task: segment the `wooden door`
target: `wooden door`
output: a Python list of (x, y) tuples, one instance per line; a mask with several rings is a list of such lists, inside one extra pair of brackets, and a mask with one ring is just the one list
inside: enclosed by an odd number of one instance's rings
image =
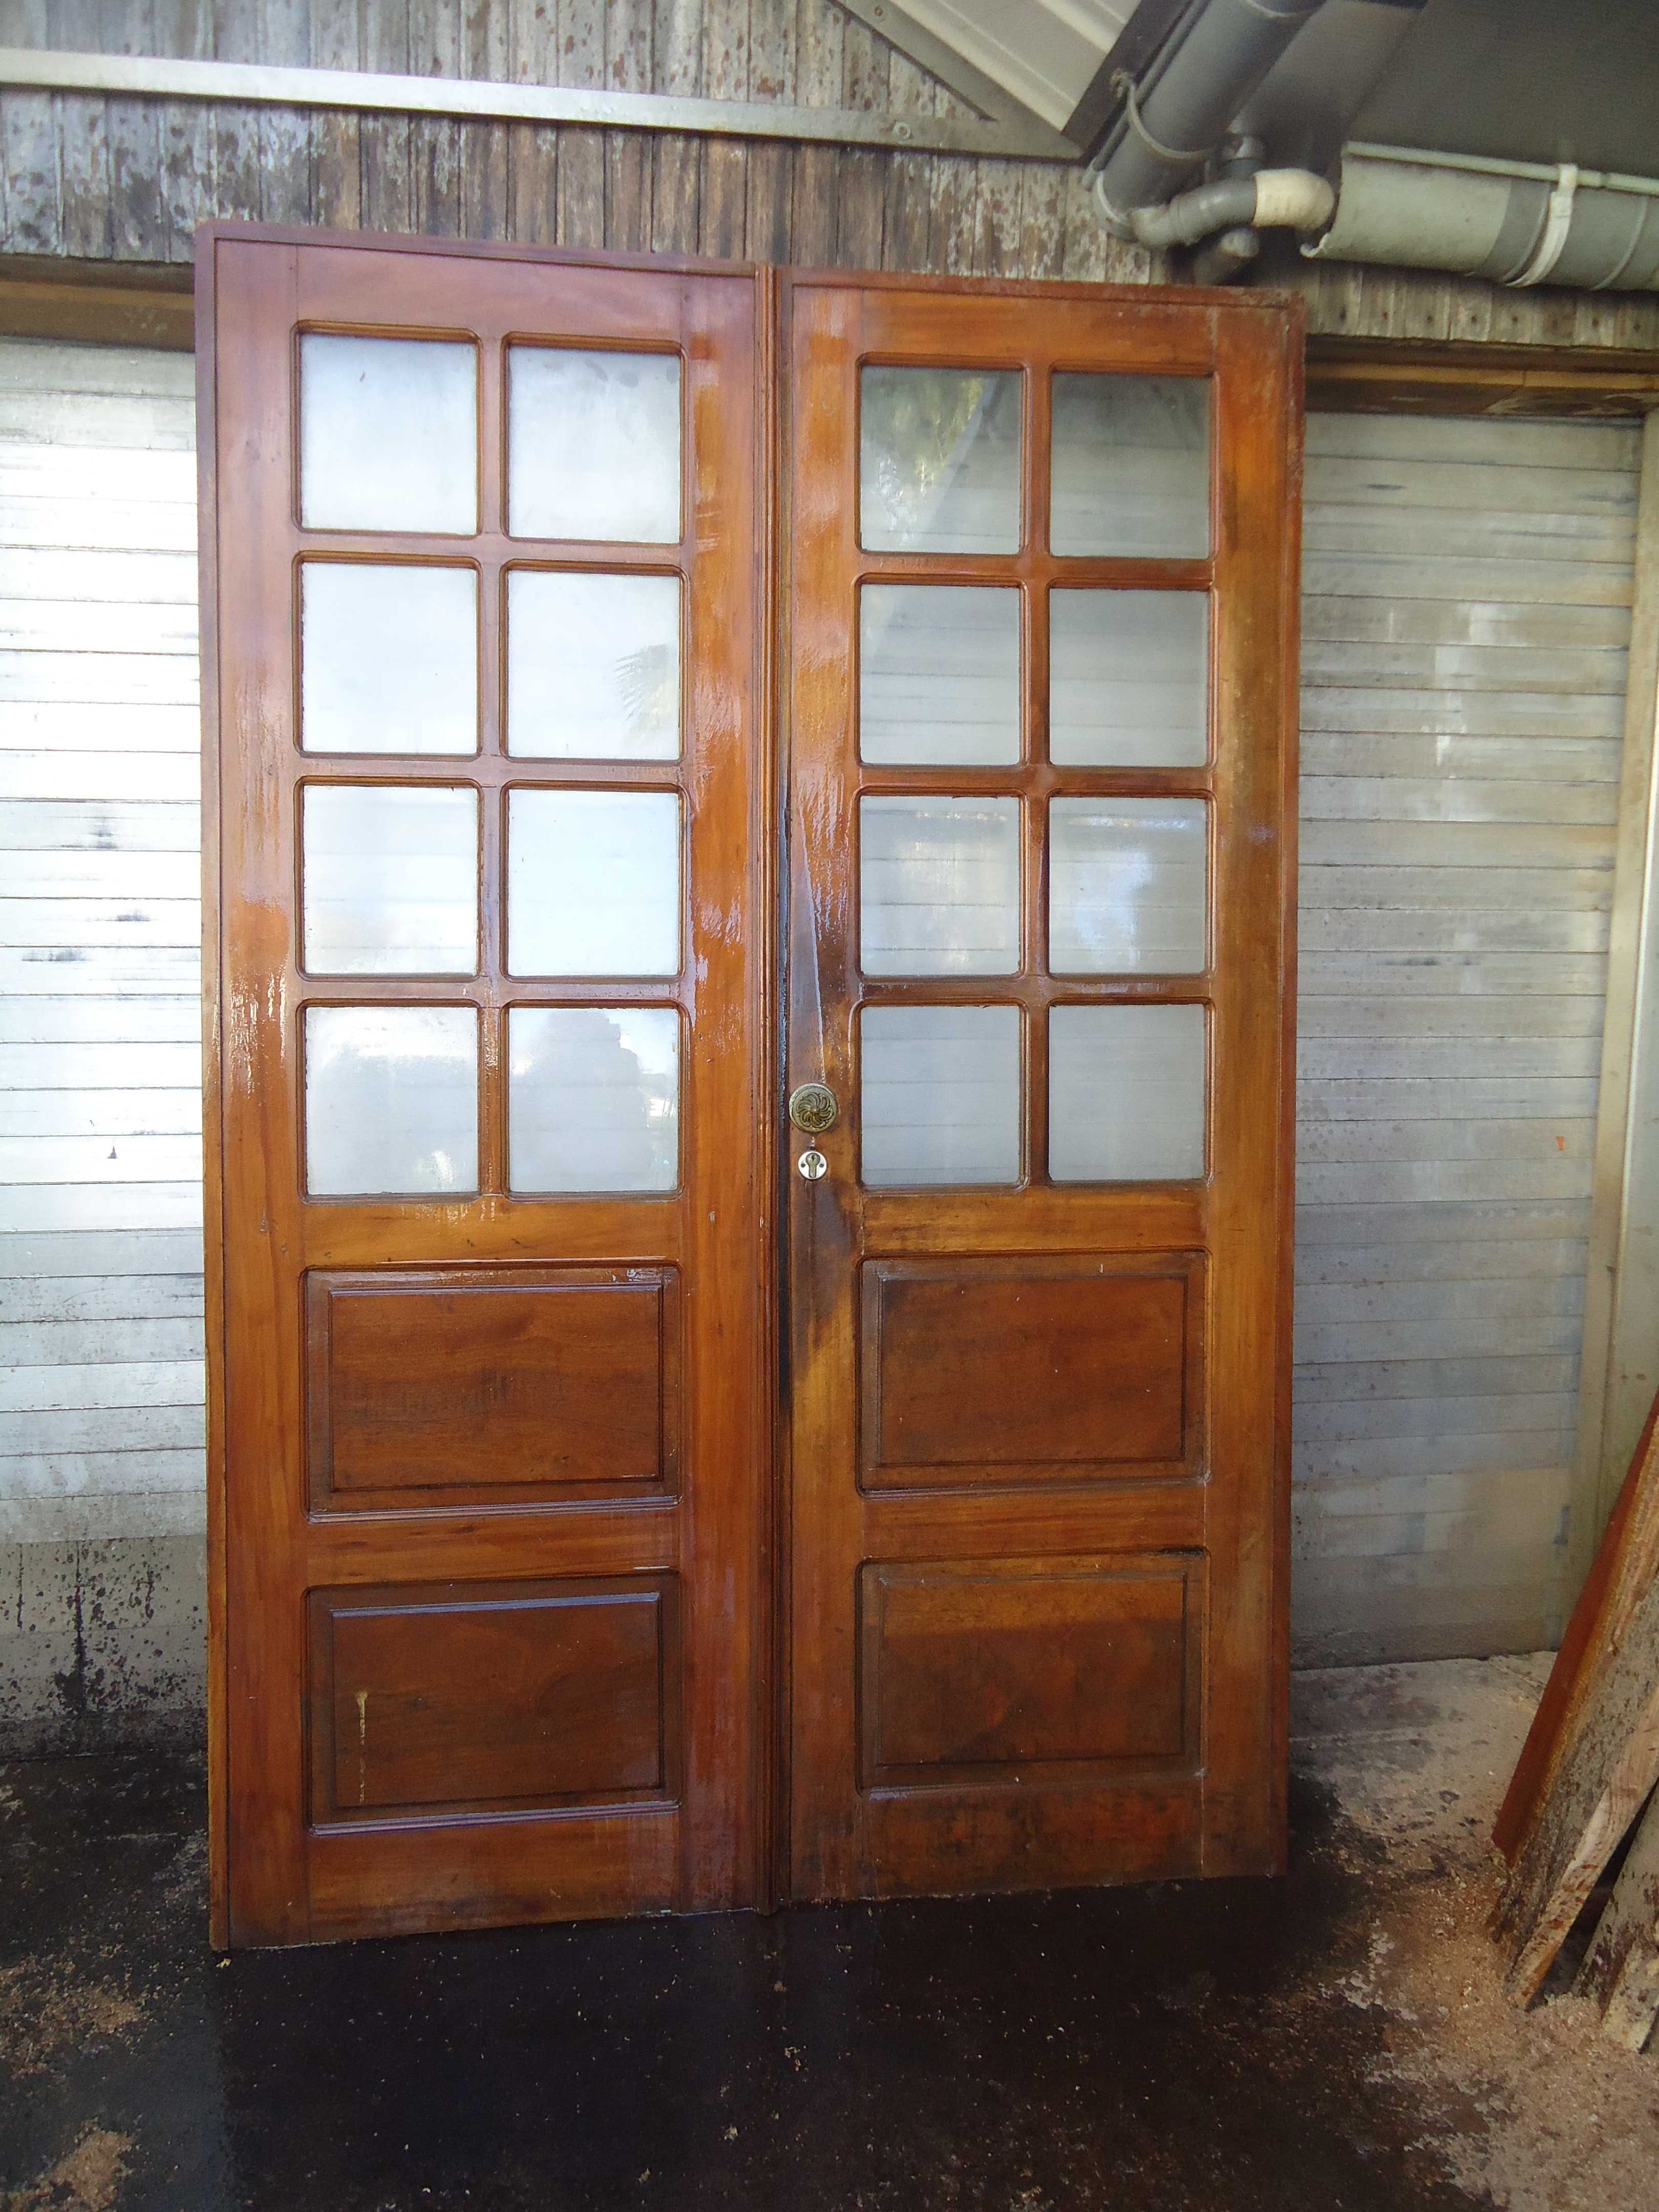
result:
[(821, 1899), (1274, 1870), (1284, 1852), (1291, 998), (1298, 330), (1283, 304), (1260, 298), (799, 277), (785, 289), (790, 1085), (826, 1085), (839, 1112), (809, 1095), (786, 1160), (790, 1263), (789, 1852), (794, 1894)]
[(208, 855), (216, 1012), (208, 1058), (222, 1134), (210, 1164), (215, 1908), (220, 1937), (243, 1943), (755, 1902), (765, 1887), (761, 1554), (771, 1417), (760, 1203), (770, 1129), (759, 1024), (769, 921), (760, 737), (757, 279), (752, 275), (594, 267), (538, 255), (237, 230), (209, 236), (202, 264), (207, 654), (217, 810)]

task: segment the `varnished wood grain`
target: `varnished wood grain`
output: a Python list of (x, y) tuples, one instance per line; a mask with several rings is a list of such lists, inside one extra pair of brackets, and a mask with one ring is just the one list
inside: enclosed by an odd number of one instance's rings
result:
[[(206, 714), (221, 785), (218, 854), (223, 1279), (210, 1326), (228, 1337), (217, 1413), (226, 1496), (219, 1648), (227, 1687), (215, 1738), (228, 1780), (215, 1803), (230, 1941), (244, 1943), (580, 1912), (742, 1905), (763, 1893), (765, 1838), (757, 1783), (766, 1628), (758, 1556), (770, 1397), (763, 1338), (769, 1267), (759, 1210), (767, 1133), (757, 1129), (768, 862), (758, 749), (757, 282), (749, 275), (617, 269), (554, 256), (224, 234), (206, 239), (214, 325), (204, 357), (216, 469), (209, 592), (222, 653)], [(682, 1188), (668, 1199), (515, 1201), (503, 1188), (504, 1001), (547, 997), (503, 974), (495, 877), (484, 883), (485, 965), (470, 995), (483, 1023), (482, 1194), (471, 1201), (307, 1200), (300, 1186), (299, 1026), (307, 998), (376, 1000), (378, 991), (311, 982), (295, 964), (295, 782), (362, 775), (347, 762), (301, 756), (295, 744), (292, 454), (294, 331), (329, 326), (470, 333), (482, 348), (482, 605), (497, 621), (499, 565), (518, 544), (502, 536), (501, 350), (509, 337), (655, 346), (684, 354), (688, 536), (648, 562), (684, 574), (689, 604), (685, 744), (678, 771), (690, 833), (685, 971), (650, 996), (678, 1004), (684, 1020)], [(383, 1821), (333, 1850), (307, 1832), (305, 1593), (328, 1586), (647, 1574), (670, 1567), (684, 1595), (684, 1634), (664, 1651), (665, 1691), (684, 1711), (674, 1807), (642, 1828), (513, 1822), (484, 1847), (465, 1805), (425, 1820), (419, 1842)], [(611, 1441), (627, 1488), (676, 1486), (672, 1507), (602, 1480), (565, 1504), (515, 1480), (393, 1488), (395, 1443), (350, 1513), (337, 1486), (315, 1520), (305, 1470), (301, 1272), (417, 1269), (500, 1292), (501, 1267), (572, 1267), (677, 1274), (684, 1318), (677, 1471), (665, 1449), (668, 1363), (622, 1352), (611, 1382), (635, 1398)], [(483, 754), (446, 778), (477, 781), (488, 810), (503, 780), (499, 720), (486, 686)], [(606, 1449), (592, 1405), (577, 1457), (597, 1468)], [(483, 1341), (465, 1350), (465, 1323), (450, 1354), (483, 1386)], [(521, 1476), (529, 1447), (522, 1425), (495, 1439)], [(637, 565), (638, 550), (586, 548), (596, 566)], [(592, 1856), (599, 1834), (630, 1838), (607, 1870)], [(525, 763), (514, 783), (557, 783), (564, 771)], [(368, 1366), (391, 1375), (387, 1341)]]
[(313, 1507), (485, 1503), (493, 1498), (672, 1488), (678, 1478), (680, 1425), (680, 1302), (672, 1270), (568, 1268), (308, 1275), (307, 1328), (309, 1487)]
[(310, 1593), (311, 1820), (313, 1823), (538, 1807), (672, 1797), (678, 1765), (676, 1592), (672, 1581), (597, 1583), (559, 1581), (368, 1586)]
[(1138, 1265), (1117, 1260), (866, 1262), (862, 1271), (862, 1480), (866, 1488), (964, 1480), (1098, 1479), (1113, 1472), (1177, 1476), (1203, 1465), (1203, 1283), (1201, 1265), (1180, 1260)]
[(994, 1779), (1001, 1769), (1012, 1784), (1099, 1778), (1114, 1765), (1168, 1769), (1193, 1753), (1189, 1730), (1199, 1706), (1195, 1612), (1189, 1607), (1190, 1563), (1121, 1554), (1107, 1559), (1046, 1559), (866, 1564), (860, 1571), (862, 1785), (866, 1790)]
[[(805, 276), (785, 295), (788, 403), (786, 732), (791, 776), (790, 1054), (786, 1082), (826, 1081), (843, 1103), (821, 1182), (790, 1179), (791, 1866), (798, 1895), (840, 1896), (1272, 1869), (1283, 1862), (1287, 1604), (1291, 997), (1299, 329), (1281, 305), (1237, 297)], [(1180, 781), (1216, 810), (1213, 970), (1151, 985), (1149, 994), (1212, 1006), (1211, 1173), (1196, 1187), (1073, 1188), (1046, 1182), (1041, 1056), (1025, 1066), (1025, 1170), (1012, 1190), (872, 1191), (857, 1185), (860, 1001), (1019, 1003), (1033, 1031), (1048, 1005), (1135, 998), (1137, 987), (1050, 979), (1032, 959), (1012, 979), (863, 981), (857, 969), (853, 828), (859, 791), (905, 787), (904, 772), (860, 769), (850, 676), (856, 584), (906, 574), (1000, 580), (1028, 593), (1083, 570), (1046, 550), (1047, 380), (1055, 368), (1212, 376), (1217, 418), (1213, 555), (1204, 562), (1088, 564), (1091, 581), (1210, 587), (1214, 594), (1215, 762)], [(1182, 1785), (1122, 1773), (1058, 1784), (1040, 1771), (995, 1793), (955, 1769), (866, 1788), (871, 1717), (854, 1591), (930, 1561), (1034, 1559), (1102, 1544), (1136, 1557), (1185, 1529), (1206, 1570), (1193, 1603), (1207, 1662), (1194, 1706), (1203, 1770)], [(876, 359), (1023, 368), (1028, 400), (1023, 550), (994, 557), (871, 555), (856, 543), (858, 363)], [(974, 1430), (1035, 1449), (1045, 1388), (1055, 1397), (1049, 1442), (1108, 1431), (1140, 1385), (1148, 1449), (1169, 1445), (1170, 1315), (1122, 1344), (1123, 1375), (1111, 1378), (1052, 1316), (1030, 1335), (1066, 1372), (1028, 1368), (1012, 1285), (1097, 1266), (1133, 1282), (1138, 1255), (1203, 1255), (1196, 1339), (1182, 1338), (1183, 1373), (1206, 1375), (1177, 1453), (1132, 1469), (1088, 1468), (1057, 1494), (1058, 1450), (1028, 1492), (1000, 1488), (966, 1457)], [(963, 789), (1146, 791), (1165, 781), (1134, 769), (1074, 772), (1046, 764), (1045, 665), (1040, 650), (1025, 653), (1027, 765), (994, 776), (917, 771), (915, 788)], [(890, 1379), (876, 1331), (858, 1321), (862, 1279), (975, 1283), (986, 1310), (929, 1310)], [(866, 1436), (884, 1427), (878, 1396), (889, 1382), (938, 1455), (925, 1492), (895, 1486), (892, 1449), (861, 1469), (851, 1413), (863, 1393)], [(975, 1660), (968, 1638), (922, 1668), (933, 1711), (953, 1680), (973, 1711)], [(994, 263), (1007, 250), (1000, 225), (975, 248)], [(1024, 865), (1028, 902), (1043, 877), (1038, 847)], [(1030, 910), (1024, 939), (1041, 945), (1040, 912)]]

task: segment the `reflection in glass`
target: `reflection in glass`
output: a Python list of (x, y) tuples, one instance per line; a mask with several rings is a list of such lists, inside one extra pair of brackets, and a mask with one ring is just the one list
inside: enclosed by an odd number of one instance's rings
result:
[(306, 1009), (305, 1053), (306, 1187), (310, 1195), (426, 1195), (474, 1193), (477, 1188), (477, 1015), (471, 1006), (313, 1006)]
[(1014, 372), (870, 366), (860, 371), (860, 542), (867, 550), (1012, 553), (1020, 546), (1021, 377)]
[(508, 528), (515, 537), (671, 544), (681, 537), (681, 374), (678, 356), (520, 345), (510, 349), (508, 386)]
[(1209, 599), (1202, 592), (1057, 589), (1049, 592), (1050, 694), (1050, 759), (1059, 765), (1202, 766), (1207, 758)]
[(1205, 1009), (1199, 1006), (1054, 1006), (1049, 1016), (1049, 1173), (1054, 1181), (1158, 1181), (1189, 1179), (1203, 1175), (1205, 1158)]
[(1206, 810), (1202, 801), (1144, 799), (1054, 799), (1050, 807), (1049, 969), (1055, 974), (1113, 973), (1175, 974), (1200, 971), (1206, 964)]
[(516, 790), (509, 795), (507, 884), (507, 967), (514, 975), (665, 976), (677, 973), (680, 964), (680, 801), (674, 792)]
[(471, 533), (477, 528), (477, 353), (471, 343), (309, 334), (301, 338), (301, 514), (306, 528)]
[(860, 967), (868, 975), (1012, 974), (1019, 965), (1018, 802), (1012, 798), (865, 796), (860, 801)]
[(313, 753), (470, 754), (477, 749), (477, 579), (471, 568), (311, 562), (301, 568), (301, 745)]
[(1053, 380), (1051, 549), (1056, 555), (1203, 558), (1210, 550), (1209, 485), (1210, 389), (1207, 379), (1091, 374), (1057, 374)]
[(321, 785), (305, 787), (302, 803), (302, 964), (313, 974), (471, 974), (477, 965), (478, 796), (473, 788)]
[(507, 751), (546, 758), (672, 759), (680, 750), (680, 585), (677, 577), (515, 570), (508, 577)]
[(679, 1016), (666, 1008), (515, 1008), (509, 1012), (509, 1188), (515, 1192), (667, 1191), (678, 1182)]
[(860, 1176), (866, 1185), (967, 1185), (1018, 1182), (1020, 1170), (1020, 1015), (1017, 1006), (865, 1006), (860, 1016)]
[(1019, 593), (1014, 589), (948, 586), (865, 584), (860, 590), (860, 753), (872, 763), (1000, 765), (1018, 763), (1021, 754)]

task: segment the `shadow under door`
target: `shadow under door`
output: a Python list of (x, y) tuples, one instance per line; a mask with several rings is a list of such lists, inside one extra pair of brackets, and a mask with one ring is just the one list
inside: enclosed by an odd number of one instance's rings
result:
[(222, 228), (203, 246), (212, 997), (210, 1176), (215, 1928), (234, 1944), (850, 1896), (1273, 1870), (1282, 1854), (1287, 999), (1297, 334), (1283, 310), (1238, 297), (800, 276)]

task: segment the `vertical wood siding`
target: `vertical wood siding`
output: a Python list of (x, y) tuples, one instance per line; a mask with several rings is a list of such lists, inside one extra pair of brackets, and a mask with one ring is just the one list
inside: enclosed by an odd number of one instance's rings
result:
[(1323, 1662), (1530, 1649), (1554, 1640), (1574, 1419), (1629, 620), (1640, 434), (1626, 427), (1316, 415), (1309, 421), (1305, 532), (1295, 1626), (1302, 1657)]
[(188, 356), (15, 340), (0, 342), (0, 1538), (28, 1542), (162, 1534), (200, 1528), (204, 1492), (200, 1157), (199, 843), (193, 364)]

